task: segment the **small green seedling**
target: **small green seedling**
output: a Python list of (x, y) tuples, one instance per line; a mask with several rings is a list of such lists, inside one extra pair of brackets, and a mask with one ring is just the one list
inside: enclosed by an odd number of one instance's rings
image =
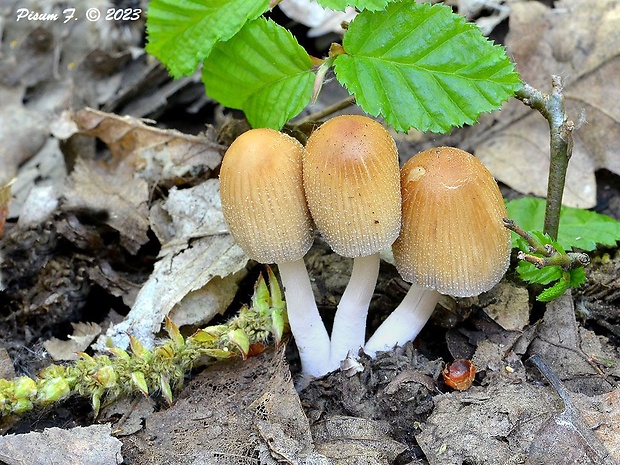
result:
[(576, 208), (562, 207), (559, 219), (560, 228), (557, 239), (553, 239), (548, 235), (541, 232), (545, 217), (546, 203), (544, 199), (527, 197), (507, 202), (507, 209), (511, 220), (506, 221), (506, 227), (514, 232), (512, 238), (514, 247), (520, 250), (518, 257), (521, 261), (516, 269), (518, 274), (525, 282), (546, 285), (552, 284), (537, 297), (538, 301), (547, 302), (561, 296), (566, 290), (580, 286), (586, 279), (584, 269), (589, 263), (589, 256), (585, 252), (593, 251), (599, 246), (615, 246), (620, 237), (620, 222), (606, 216), (590, 211)]

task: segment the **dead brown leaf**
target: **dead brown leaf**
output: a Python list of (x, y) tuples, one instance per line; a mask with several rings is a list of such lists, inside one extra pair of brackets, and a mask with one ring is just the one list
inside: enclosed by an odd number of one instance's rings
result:
[[(585, 122), (575, 132), (574, 150), (568, 173), (564, 204), (584, 208), (595, 206), (596, 200), (596, 186), (594, 170), (605, 168), (620, 175), (620, 158), (616, 152), (620, 142), (620, 87), (617, 80), (620, 75), (620, 5), (617, 1), (561, 0), (552, 9), (533, 1), (513, 4), (510, 19), (510, 31), (506, 40), (506, 45), (517, 66), (523, 80), (544, 92), (550, 92), (550, 75), (561, 75), (564, 81), (568, 117), (578, 124), (581, 114), (585, 114)], [(546, 196), (549, 148), (548, 125), (541, 115), (514, 99), (506, 104), (495, 124), (489, 128), (490, 117), (485, 119), (486, 124), (474, 130), (475, 142), (471, 143), (477, 156), (484, 162), (498, 179), (520, 192)]]
[(94, 162), (89, 162), (78, 160), (71, 178), (71, 186), (65, 193), (65, 208), (84, 208), (105, 211), (109, 214), (106, 223), (121, 234), (121, 244), (132, 254), (137, 253), (140, 247), (148, 241), (147, 232), (149, 227), (148, 214), (148, 187), (145, 180), (134, 177), (132, 172), (122, 169), (109, 170), (105, 167)]
[[(202, 320), (210, 320), (216, 313), (226, 309), (220, 305), (210, 308), (205, 302), (230, 302), (235, 293), (236, 281), (240, 276), (237, 272), (244, 268), (249, 259), (229, 234), (224, 221), (219, 198), (219, 180), (211, 179), (204, 183), (189, 189), (180, 190), (172, 189), (168, 201), (163, 205), (172, 218), (169, 225), (159, 225), (160, 229), (170, 231), (169, 242), (163, 246), (152, 274), (140, 290), (133, 306), (124, 321), (108, 329), (106, 335), (99, 338), (97, 348), (104, 350), (108, 337), (118, 347), (126, 347), (128, 343), (128, 334), (132, 334), (148, 347), (154, 346), (155, 335), (160, 329), (162, 320), (174, 307), (182, 322), (187, 322), (190, 316), (181, 309), (187, 297), (190, 301), (189, 305), (195, 309), (194, 292), (201, 289), (215, 277), (223, 277), (227, 282), (228, 293), (222, 294), (222, 289), (214, 290), (212, 286), (200, 292), (204, 299), (209, 291), (209, 298), (204, 302)], [(158, 208), (157, 218), (162, 218)], [(192, 318), (196, 321), (198, 316), (194, 314)]]
[(183, 176), (191, 171), (199, 169), (214, 169), (220, 164), (225, 148), (205, 137), (184, 134), (175, 130), (165, 130), (146, 125), (143, 120), (126, 116), (124, 117), (87, 108), (76, 112), (73, 117), (81, 133), (101, 139), (108, 147), (116, 163), (130, 164), (140, 177), (152, 183)]
[(123, 453), (129, 463), (173, 463), (181, 465), (199, 463), (248, 465), (255, 464), (275, 465), (279, 463), (326, 465), (332, 463), (315, 449), (308, 421), (303, 411), (282, 349), (275, 353), (271, 348), (259, 356), (243, 361), (238, 359), (212, 365), (190, 381), (179, 398), (171, 408), (158, 412), (146, 419), (144, 431), (122, 439), (124, 443)]
[(42, 344), (54, 361), (61, 361), (77, 360), (79, 357), (77, 353), (86, 350), (91, 343), (101, 332), (101, 327), (96, 323), (71, 323), (73, 330), (73, 334), (68, 336), (69, 340), (61, 340), (56, 338), (52, 338)]
[(313, 424), (311, 428), (317, 451), (325, 456), (335, 465), (350, 465), (354, 464), (377, 465), (393, 463), (398, 455), (407, 450), (406, 446), (391, 438), (389, 434), (389, 427), (376, 420), (344, 416), (331, 416)]

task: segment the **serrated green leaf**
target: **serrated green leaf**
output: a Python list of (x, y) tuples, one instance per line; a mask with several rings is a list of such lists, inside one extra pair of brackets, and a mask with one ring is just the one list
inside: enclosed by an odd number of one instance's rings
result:
[[(552, 286), (544, 290), (537, 296), (537, 300), (541, 302), (548, 302), (557, 298), (564, 294), (565, 291), (570, 288), (570, 280), (568, 276), (564, 276)], [(565, 273), (567, 275), (569, 274)]]
[(270, 0), (152, 0), (148, 6), (146, 26), (148, 42), (145, 50), (160, 60), (175, 78), (193, 73), (197, 68), (198, 64), (208, 56), (216, 43), (223, 40), (227, 40), (236, 34), (246, 22), (256, 18), (268, 10)]
[(358, 104), (368, 113), (374, 116), (381, 114), (397, 131), (405, 131), (412, 127), (423, 131), (446, 132), (455, 126), (474, 123), (481, 113), (496, 109), (520, 88), (521, 82), (503, 47), (495, 45), (484, 37), (479, 29), (443, 5), (401, 1), (389, 4), (385, 10), (377, 12), (363, 11), (352, 21), (343, 38), (344, 54), (335, 57), (334, 68), (338, 79), (354, 95)]
[(314, 78), (311, 59), (307, 53), (297, 42), (290, 32), (270, 20), (259, 18), (246, 24), (242, 30), (231, 39), (217, 44), (203, 66), (203, 79), (208, 95), (230, 108), (243, 110), (252, 127), (267, 127), (279, 130), (290, 119), (299, 113), (309, 103), (312, 93)]
[[(562, 207), (560, 215), (558, 242), (566, 250), (577, 248), (587, 251), (596, 250), (597, 244), (608, 246), (615, 246), (620, 239), (620, 222), (610, 217), (587, 210), (568, 207)], [(507, 202), (508, 216), (526, 231), (543, 230), (546, 201), (542, 198), (525, 197)], [(516, 246), (516, 235), (513, 234), (513, 246)]]
[(349, 6), (354, 7), (361, 11), (364, 10), (375, 11), (384, 9), (388, 3), (394, 0), (317, 0), (318, 3), (325, 8), (328, 8), (333, 10), (344, 11)]
[(536, 268), (532, 263), (523, 260), (518, 263), (516, 270), (520, 278), (527, 283), (536, 283), (546, 285), (561, 278), (563, 272), (560, 266), (555, 265), (553, 266), (548, 266), (541, 269)]
[(574, 287), (572, 288), (578, 287), (583, 284), (586, 280), (586, 276), (585, 271), (583, 267), (577, 267), (579, 268), (571, 269), (570, 272), (570, 287)]

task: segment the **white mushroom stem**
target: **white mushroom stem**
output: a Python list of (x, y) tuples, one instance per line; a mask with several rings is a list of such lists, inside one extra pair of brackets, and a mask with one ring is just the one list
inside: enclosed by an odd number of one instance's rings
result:
[(441, 294), (435, 290), (431, 290), (412, 284), (410, 289), (401, 303), (376, 330), (364, 347), (364, 352), (374, 358), (377, 351), (389, 351), (395, 346), (403, 345), (407, 342), (415, 339), (427, 322), (433, 312)]
[(349, 351), (358, 352), (360, 348), (364, 346), (366, 323), (369, 305), (374, 292), (378, 276), (380, 263), (379, 252), (366, 257), (358, 257), (354, 258), (352, 273), (348, 284), (342, 296), (335, 315), (331, 337), (331, 361), (333, 370), (339, 366), (340, 362), (346, 358)]
[(294, 261), (286, 261), (277, 263), (283, 285), (288, 315), (289, 324), (297, 345), (302, 367), (302, 373), (316, 377), (321, 376), (331, 371), (330, 358), (330, 339), (317, 308), (315, 299), (305, 264), (302, 258)]

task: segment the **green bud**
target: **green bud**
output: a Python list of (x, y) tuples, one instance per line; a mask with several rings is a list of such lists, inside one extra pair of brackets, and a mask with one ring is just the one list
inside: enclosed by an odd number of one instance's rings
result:
[(182, 348), (184, 345), (184, 339), (180, 332), (179, 328), (176, 326), (168, 316), (166, 316), (165, 321), (166, 330), (175, 347), (178, 348)]
[(119, 348), (113, 347), (108, 347), (107, 350), (117, 357), (127, 361), (129, 361), (131, 358), (128, 353), (124, 350)]
[(168, 359), (172, 359), (175, 355), (174, 342), (171, 340), (154, 349), (153, 354), (155, 357), (163, 360)]
[(278, 347), (282, 339), (284, 333), (288, 326), (286, 311), (274, 309), (271, 315), (272, 325), (271, 332), (274, 338), (276, 344)]
[(135, 386), (142, 392), (144, 396), (148, 397), (149, 393), (148, 386), (146, 382), (144, 374), (141, 372), (138, 371), (131, 373), (131, 379)]
[(104, 392), (104, 388), (100, 387), (93, 392), (91, 400), (91, 404), (93, 408), (95, 418), (96, 417), (97, 417), (99, 413), (101, 404), (101, 398)]
[(68, 383), (66, 379), (59, 377), (55, 378), (44, 379), (41, 384), (42, 384), (38, 392), (37, 401), (44, 404), (55, 402), (69, 395), (71, 391)]
[(39, 378), (46, 379), (61, 378), (65, 376), (65, 367), (58, 365), (50, 365), (42, 370), (38, 375)]
[(228, 336), (229, 340), (238, 348), (241, 353), (243, 359), (246, 359), (249, 351), (250, 342), (247, 334), (244, 330), (240, 328), (232, 331), (229, 331)]
[(173, 402), (173, 397), (171, 387), (168, 379), (166, 376), (162, 374), (160, 384), (162, 393), (169, 406), (172, 406)]
[(145, 348), (140, 341), (133, 336), (129, 335), (130, 346), (133, 353), (135, 355), (139, 358), (146, 361), (150, 358), (150, 351)]
[(277, 279), (270, 266), (267, 267), (270, 292), (271, 306), (280, 309), (285, 309), (285, 303), (282, 297), (282, 293)]
[(15, 378), (14, 383), (14, 394), (15, 398), (20, 399), (29, 399), (34, 397), (37, 393), (37, 386), (36, 382), (32, 379), (26, 376)]
[(19, 414), (27, 412), (32, 410), (33, 409), (33, 405), (31, 401), (27, 399), (17, 399), (17, 400), (13, 405), (12, 409), (12, 413)]
[(261, 272), (255, 286), (254, 293), (252, 299), (252, 307), (261, 315), (267, 315), (269, 312), (270, 303), (270, 299), (269, 290), (263, 277)]
[(222, 334), (225, 329), (226, 331), (226, 326), (222, 325), (217, 326), (204, 328), (205, 329), (198, 329), (189, 339), (194, 342), (201, 345), (210, 345), (216, 343), (218, 339)]
[(213, 348), (215, 349), (203, 349), (204, 354), (217, 359), (227, 359), (235, 356), (235, 353), (225, 348), (223, 349), (217, 349)]
[(116, 386), (117, 380), (117, 376), (112, 366), (109, 365), (101, 367), (95, 374), (94, 379), (104, 388), (110, 389)]

